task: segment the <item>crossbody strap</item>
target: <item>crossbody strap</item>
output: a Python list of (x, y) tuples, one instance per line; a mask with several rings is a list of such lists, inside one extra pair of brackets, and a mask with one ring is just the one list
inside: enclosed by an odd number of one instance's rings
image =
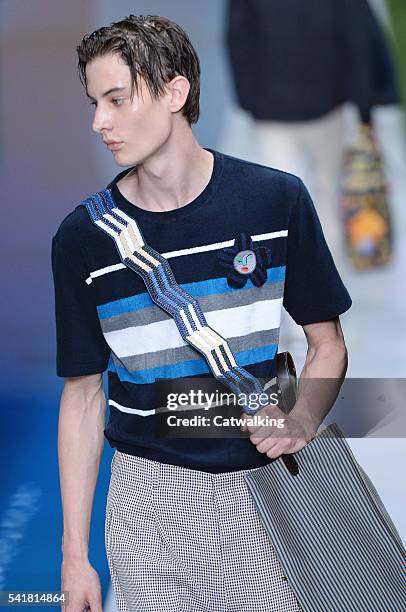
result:
[[(111, 190), (108, 188), (94, 194), (81, 202), (86, 208), (93, 222), (114, 240), (122, 262), (142, 278), (152, 300), (173, 318), (183, 339), (204, 356), (215, 378), (237, 395), (243, 394), (248, 400), (242, 408), (247, 414), (254, 415), (258, 410), (257, 402), (254, 408), (250, 406), (249, 399), (263, 393), (264, 389), (259, 380), (238, 364), (225, 338), (208, 325), (203, 312), (197, 300), (178, 285), (168, 262), (162, 255), (146, 243), (136, 221), (116, 206), (112, 196)], [(282, 455), (283, 458), (294, 458), (290, 455)]]
[[(93, 195), (83, 202), (94, 223), (102, 230), (113, 238), (123, 263), (141, 276), (153, 301), (173, 318), (183, 339), (204, 356), (214, 376), (234, 393), (247, 395), (260, 393), (264, 390), (258, 379), (236, 363), (235, 358), (226, 340), (209, 325), (197, 300), (177, 284), (168, 261), (158, 252), (146, 243), (136, 222), (115, 205), (110, 190), (106, 189)], [(252, 409), (248, 404), (243, 410), (249, 414), (254, 414), (258, 408)]]

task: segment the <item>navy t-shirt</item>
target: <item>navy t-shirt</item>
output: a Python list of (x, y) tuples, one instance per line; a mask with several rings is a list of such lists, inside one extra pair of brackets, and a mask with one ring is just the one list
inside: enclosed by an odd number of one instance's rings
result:
[[(109, 185), (115, 205), (137, 222), (146, 243), (166, 257), (178, 284), (198, 300), (208, 324), (226, 340), (238, 363), (261, 381), (275, 377), (281, 309), (283, 305), (299, 326), (334, 318), (351, 307), (351, 299), (336, 269), (309, 193), (300, 179), (287, 173), (211, 151), (215, 158), (210, 182), (196, 199), (182, 207), (165, 212), (151, 212), (131, 203), (122, 196), (116, 184), (130, 169), (120, 172)], [(167, 439), (155, 435), (154, 420), (156, 380), (164, 378), (214, 377), (204, 356), (183, 340), (173, 319), (151, 300), (141, 277), (122, 263), (113, 239), (93, 223), (85, 207), (79, 204), (62, 222), (52, 242), (52, 266), (54, 279), (57, 340), (57, 374), (62, 377), (72, 377), (108, 371), (109, 420), (104, 433), (110, 445), (121, 451), (158, 461), (210, 472), (218, 472), (258, 467), (272, 460), (258, 451), (249, 438)], [(263, 248), (269, 256), (263, 284), (256, 286), (249, 275), (241, 287), (229, 283), (234, 267), (225, 265), (221, 254), (235, 247), (243, 234), (249, 236), (254, 253)]]

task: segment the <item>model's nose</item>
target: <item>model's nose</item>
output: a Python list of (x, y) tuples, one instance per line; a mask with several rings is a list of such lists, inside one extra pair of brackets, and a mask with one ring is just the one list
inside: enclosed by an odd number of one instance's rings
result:
[(96, 133), (100, 133), (104, 129), (111, 129), (111, 121), (107, 112), (101, 106), (96, 108), (95, 113), (93, 119), (92, 128)]

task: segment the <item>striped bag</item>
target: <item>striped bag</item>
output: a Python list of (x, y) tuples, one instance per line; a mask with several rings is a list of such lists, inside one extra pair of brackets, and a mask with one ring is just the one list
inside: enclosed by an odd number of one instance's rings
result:
[[(303, 449), (293, 454), (299, 467), (294, 479), (279, 460), (245, 474), (244, 478), (255, 503), (261, 520), (278, 556), (292, 589), (304, 611), (398, 611), (406, 609), (405, 550), (401, 539), (372, 482), (356, 460), (339, 426), (334, 423), (322, 429)], [(278, 368), (277, 375), (283, 399), (281, 406), (286, 414), (293, 408), (297, 395), (296, 372), (290, 353), (278, 353), (277, 358)]]
[[(405, 611), (406, 592), (405, 575), (405, 552), (401, 540), (372, 483), (356, 461), (340, 429), (335, 423), (325, 429), (300, 451), (294, 454), (285, 454), (263, 467), (247, 472), (245, 479), (266, 530), (278, 555), (282, 566), (304, 612), (370, 612)], [(197, 300), (177, 284), (168, 261), (145, 242), (137, 223), (115, 205), (110, 189), (92, 195), (82, 202), (94, 223), (114, 240), (123, 263), (142, 277), (152, 300), (172, 316), (183, 338), (205, 357), (216, 379), (238, 394), (241, 388), (250, 392), (263, 392), (260, 382), (237, 363), (226, 340), (208, 325)], [(293, 364), (286, 354), (280, 354), (277, 364), (285, 366), (285, 378), (278, 370), (278, 378), (285, 401), (284, 411), (288, 412), (295, 399), (296, 380), (294, 375), (294, 392), (289, 394), (289, 387), (292, 383)], [(259, 411), (248, 405), (243, 408), (248, 415)]]
[(304, 612), (404, 611), (406, 607), (405, 550), (400, 537), (377, 492), (368, 476), (357, 462), (340, 428), (334, 423), (322, 430), (302, 449), (294, 454), (298, 467), (298, 474), (293, 477), (279, 460), (247, 473), (244, 477), (257, 508), (262, 522), (278, 555), (281, 565)]

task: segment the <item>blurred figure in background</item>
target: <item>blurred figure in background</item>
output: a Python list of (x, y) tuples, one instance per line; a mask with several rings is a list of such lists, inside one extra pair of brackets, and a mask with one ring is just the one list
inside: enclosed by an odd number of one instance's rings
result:
[[(306, 4), (298, 0), (229, 0), (226, 38), (238, 104), (254, 118), (254, 139), (258, 162), (299, 175), (308, 186), (316, 206), (328, 244), (340, 274), (345, 270), (345, 251), (343, 227), (339, 212), (338, 185), (345, 142), (345, 104), (352, 101), (359, 110), (360, 120), (368, 125), (371, 121), (371, 111), (374, 106), (399, 103), (393, 67), (385, 38), (367, 0), (307, 0)], [(289, 349), (304, 347), (303, 331), (283, 312), (285, 320), (281, 327)]]

